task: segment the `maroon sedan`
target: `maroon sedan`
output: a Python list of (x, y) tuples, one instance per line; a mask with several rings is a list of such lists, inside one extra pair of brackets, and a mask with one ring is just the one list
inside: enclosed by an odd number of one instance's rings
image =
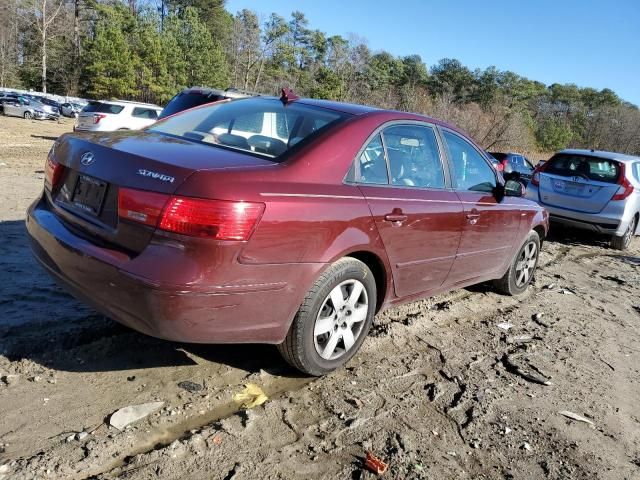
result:
[(207, 105), (172, 116), (140, 132), (64, 134), (48, 154), (44, 193), (29, 207), (27, 225), (34, 253), (42, 265), (68, 291), (119, 322), (150, 335), (170, 340), (204, 343), (260, 342), (277, 344), (287, 362), (312, 375), (322, 375), (346, 363), (362, 344), (379, 309), (492, 279), (500, 292), (522, 294), (531, 280), (548, 226), (546, 211), (523, 197), (520, 183), (504, 182), (480, 148), (453, 126), (419, 115), (283, 95), (281, 99), (260, 97)]

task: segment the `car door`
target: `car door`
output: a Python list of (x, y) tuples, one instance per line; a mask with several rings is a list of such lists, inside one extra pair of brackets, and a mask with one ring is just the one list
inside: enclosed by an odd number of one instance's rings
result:
[(453, 264), (461, 234), (463, 219), (462, 204), (454, 192), (448, 188), (448, 180), (441, 154), (441, 149), (434, 126), (419, 123), (391, 124), (373, 136), (359, 155), (356, 162), (356, 172), (360, 190), (367, 201), (391, 264), (395, 292), (398, 297), (404, 297), (436, 289), (443, 284)]
[(17, 99), (10, 101), (4, 105), (4, 109), (5, 115), (12, 116), (21, 116), (20, 112), (22, 108), (21, 104), (21, 100)]
[(473, 144), (458, 134), (447, 129), (442, 129), (443, 138), (446, 145), (453, 187), (464, 208), (464, 225), (458, 251), (447, 284), (465, 283), (472, 279), (489, 276), (503, 268), (512, 249), (514, 240), (518, 233), (521, 214), (518, 204), (503, 200), (499, 202), (494, 193), (497, 185), (496, 173), (488, 161)]

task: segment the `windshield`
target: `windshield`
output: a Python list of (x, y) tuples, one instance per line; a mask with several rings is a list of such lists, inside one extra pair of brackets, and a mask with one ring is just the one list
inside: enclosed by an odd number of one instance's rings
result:
[(617, 183), (620, 172), (620, 168), (617, 161), (590, 156), (565, 154), (559, 154), (550, 159), (544, 171), (545, 173), (550, 174), (567, 177), (572, 177), (577, 176), (591, 180), (610, 183)]
[(202, 143), (238, 150), (273, 158), (280, 157), (292, 147), (324, 130), (346, 118), (347, 114), (321, 108), (295, 103), (284, 104), (277, 99), (247, 98), (203, 107), (188, 111), (166, 119), (154, 125), (148, 130)]

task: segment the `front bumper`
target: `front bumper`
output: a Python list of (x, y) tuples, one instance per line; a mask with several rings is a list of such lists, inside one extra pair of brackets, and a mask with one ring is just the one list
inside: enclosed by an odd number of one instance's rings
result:
[[(254, 279), (251, 283), (223, 282), (217, 285), (195, 286), (187, 284), (175, 285), (162, 280), (152, 280), (126, 270), (134, 263), (125, 253), (101, 247), (73, 234), (49, 208), (44, 198), (38, 200), (29, 208), (26, 223), (33, 253), (39, 262), (59, 284), (77, 298), (124, 325), (149, 335), (169, 340), (199, 343), (281, 343), (286, 335), (292, 319), (308, 288), (324, 266), (323, 264), (269, 265), (236, 266), (232, 268), (253, 269), (246, 274)], [(150, 255), (152, 262), (157, 262), (163, 252), (146, 252), (158, 247), (150, 245), (137, 258)], [(173, 249), (170, 264), (179, 264), (180, 250)], [(190, 267), (190, 259), (185, 259), (185, 266)], [(141, 263), (149, 263), (149, 259), (142, 259)]]

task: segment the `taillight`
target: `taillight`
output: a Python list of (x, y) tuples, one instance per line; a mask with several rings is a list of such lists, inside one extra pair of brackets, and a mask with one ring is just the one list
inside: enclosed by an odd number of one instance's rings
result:
[(539, 186), (540, 176), (541, 173), (545, 170), (549, 163), (548, 161), (541, 165), (537, 165), (534, 170), (531, 180), (531, 184), (535, 186)]
[(191, 236), (212, 238), (219, 240), (247, 240), (251, 234), (265, 207), (263, 203), (242, 202), (198, 199), (185, 197), (172, 197), (167, 204), (162, 215), (159, 227), (160, 229)]
[(169, 195), (130, 189), (120, 188), (118, 194), (118, 211), (119, 217), (155, 227), (158, 223), (164, 207), (169, 199)]
[(619, 163), (620, 171), (618, 183), (620, 186), (617, 191), (611, 199), (615, 201), (623, 200), (630, 196), (634, 189), (633, 185), (629, 181), (626, 177), (625, 172), (625, 164)]
[(155, 226), (159, 229), (184, 235), (222, 240), (248, 240), (265, 208), (264, 203), (237, 201), (211, 200), (168, 195), (131, 189), (121, 188), (118, 195), (119, 217), (125, 219), (151, 226)]
[(106, 117), (106, 115), (102, 114), (94, 114), (93, 117), (93, 122), (94, 124), (98, 124), (102, 119)]
[(57, 186), (62, 177), (65, 167), (54, 159), (51, 153), (47, 157), (45, 168), (45, 182), (49, 184), (53, 188)]

